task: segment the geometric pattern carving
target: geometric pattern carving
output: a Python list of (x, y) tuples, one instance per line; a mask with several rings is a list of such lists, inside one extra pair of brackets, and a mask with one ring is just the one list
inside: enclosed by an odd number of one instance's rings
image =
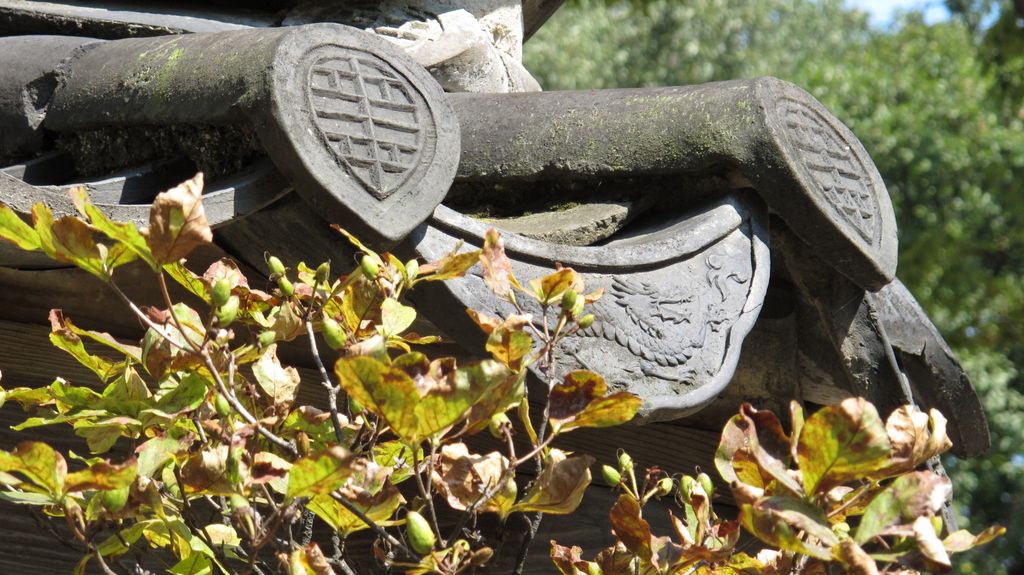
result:
[(425, 100), (390, 65), (370, 54), (334, 47), (331, 56), (318, 59), (310, 69), (308, 80), (310, 104), (318, 130), (336, 159), (378, 200), (383, 200), (399, 189), (419, 164), (424, 136), (423, 119), (429, 116)]
[(815, 110), (804, 103), (790, 98), (780, 98), (778, 102), (779, 113), (786, 128), (786, 136), (798, 154), (801, 163), (815, 180), (828, 203), (839, 218), (855, 231), (870, 245), (875, 246), (880, 240), (880, 228), (881, 216), (875, 190), (868, 170), (843, 136)]

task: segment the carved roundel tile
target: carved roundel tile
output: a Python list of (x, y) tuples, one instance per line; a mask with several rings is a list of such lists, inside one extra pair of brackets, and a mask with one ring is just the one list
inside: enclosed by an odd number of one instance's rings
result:
[(324, 220), (338, 224), (379, 247), (396, 244), (427, 219), (446, 194), (455, 177), (460, 155), (460, 125), (444, 91), (425, 69), (398, 48), (369, 33), (334, 23), (281, 28), (281, 37), (274, 49), (273, 69), (269, 71), (270, 102), (253, 99), (261, 140), (273, 161), (299, 194)]
[(876, 187), (868, 167), (844, 134), (839, 130), (816, 109), (801, 101), (790, 98), (779, 98), (777, 108), (786, 129), (785, 133), (802, 166), (815, 182), (834, 213), (869, 245), (878, 246), (881, 240), (881, 216)]
[(320, 48), (308, 73), (308, 98), (315, 125), (337, 162), (348, 170), (370, 194), (380, 200), (387, 198), (405, 183), (419, 164), (424, 150), (424, 117), (427, 113), (424, 98), (391, 65), (372, 54), (335, 46)]

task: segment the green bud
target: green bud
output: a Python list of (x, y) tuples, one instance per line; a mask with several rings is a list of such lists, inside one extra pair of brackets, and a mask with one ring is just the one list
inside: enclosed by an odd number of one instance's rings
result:
[(703, 472), (697, 475), (697, 480), (709, 498), (711, 498), (713, 494), (714, 490), (714, 485), (711, 479), (707, 474)]
[(561, 302), (561, 306), (563, 310), (571, 311), (575, 306), (578, 298), (578, 294), (575, 290), (570, 288), (564, 292)]
[(696, 484), (696, 480), (694, 477), (687, 475), (683, 475), (680, 480), (680, 496), (683, 501), (689, 502), (690, 500), (693, 488)]
[(671, 478), (665, 477), (658, 481), (657, 486), (657, 494), (659, 497), (667, 495), (671, 492), (674, 486), (674, 482)]
[(275, 256), (269, 256), (267, 259), (268, 268), (272, 274), (281, 275), (285, 273), (285, 268), (281, 260)]
[(931, 522), (934, 530), (937, 535), (941, 535), (943, 527), (943, 520), (941, 516), (936, 515), (931, 517)]
[(578, 322), (580, 329), (585, 329), (594, 324), (595, 318), (594, 314), (586, 314), (580, 318)]
[(281, 292), (284, 297), (291, 297), (294, 293), (294, 286), (287, 277), (283, 276), (278, 278), (278, 286)]
[(214, 406), (217, 413), (220, 417), (225, 418), (229, 416), (232, 409), (230, 404), (226, 397), (219, 393), (218, 392), (215, 399)]
[(331, 317), (324, 315), (321, 326), (321, 331), (325, 341), (330, 348), (336, 350), (342, 349), (346, 343), (346, 337), (343, 329), (339, 323)]
[(409, 281), (414, 280), (418, 276), (419, 266), (417, 259), (412, 259), (405, 264), (406, 275)]
[(315, 280), (317, 284), (321, 284), (327, 282), (330, 276), (330, 262), (322, 262), (318, 267), (315, 274)]
[(618, 470), (608, 465), (602, 465), (601, 470), (602, 476), (604, 480), (609, 486), (614, 487), (618, 486), (621, 482), (621, 476)]
[(848, 538), (850, 531), (850, 526), (845, 522), (839, 522), (832, 525), (832, 531), (842, 539)]
[(366, 277), (372, 280), (376, 279), (380, 271), (379, 266), (372, 256), (364, 255), (360, 261), (360, 267)]
[(272, 330), (267, 330), (260, 333), (258, 341), (261, 348), (266, 348), (273, 344), (276, 340), (277, 333)]
[(221, 278), (215, 282), (210, 294), (211, 302), (214, 307), (221, 307), (227, 302), (231, 294), (232, 286), (230, 281), (226, 278)]
[(629, 454), (623, 451), (618, 457), (618, 461), (621, 471), (627, 471), (633, 468), (633, 461)]
[(435, 541), (435, 536), (430, 526), (427, 521), (422, 515), (415, 511), (409, 511), (406, 516), (406, 531), (409, 543), (413, 551), (422, 555), (429, 553), (433, 548)]
[(240, 303), (239, 296), (231, 295), (225, 303), (216, 309), (216, 315), (219, 327), (227, 327), (236, 319), (239, 309)]
[(501, 431), (501, 427), (512, 424), (510, 420), (506, 414), (502, 412), (491, 417), (489, 422), (488, 429), (492, 436), (499, 439), (503, 437)]
[(123, 509), (127, 503), (129, 497), (130, 487), (123, 487), (123, 488), (101, 491), (99, 495), (103, 508), (111, 512), (117, 512)]

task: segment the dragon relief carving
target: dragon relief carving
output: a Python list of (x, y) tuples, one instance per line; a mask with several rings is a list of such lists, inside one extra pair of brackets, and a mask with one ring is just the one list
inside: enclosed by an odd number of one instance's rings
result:
[[(565, 343), (564, 350), (584, 364), (578, 353), (587, 339), (601, 338), (626, 349), (638, 359), (640, 370), (645, 375), (672, 382), (691, 380), (700, 368), (690, 365), (690, 361), (698, 352), (707, 348), (712, 335), (728, 329), (739, 313), (730, 302), (734, 294), (746, 299), (744, 294), (737, 293), (736, 287), (746, 285), (750, 280), (749, 273), (728, 268), (726, 257), (711, 255), (704, 260), (704, 277), (681, 278), (669, 287), (635, 279), (612, 277), (607, 295), (595, 304), (596, 322)], [(712, 351), (715, 360), (703, 362), (703, 370), (710, 374), (717, 370), (720, 352)], [(724, 347), (724, 337), (723, 341), (715, 347)]]

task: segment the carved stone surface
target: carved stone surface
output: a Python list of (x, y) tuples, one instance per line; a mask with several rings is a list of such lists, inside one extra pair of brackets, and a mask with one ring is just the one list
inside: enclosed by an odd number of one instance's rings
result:
[(329, 220), (346, 222), (355, 233), (393, 243), (402, 239), (442, 201), (454, 176), (459, 156), (459, 125), (440, 87), (423, 68), (383, 41), (371, 35), (336, 25), (323, 24), (299, 27), (278, 45), (271, 79), (270, 121), (260, 126), (260, 138), (280, 170), (295, 184), (297, 191)]
[(777, 107), (783, 123), (788, 129), (785, 134), (788, 141), (799, 157), (801, 166), (808, 171), (819, 186), (834, 214), (860, 235), (871, 246), (879, 246), (882, 228), (878, 194), (867, 164), (839, 130), (818, 110), (797, 99), (786, 97), (778, 99)]
[[(644, 401), (640, 416), (643, 421), (671, 420), (696, 411), (715, 398), (732, 377), (743, 339), (751, 327), (762, 302), (769, 275), (766, 236), (755, 206), (731, 196), (677, 223), (599, 247), (566, 247), (506, 234), (506, 250), (513, 259), (513, 272), (522, 280), (549, 274), (554, 260), (582, 272), (588, 290), (604, 288), (607, 294), (595, 304), (596, 323), (563, 342), (557, 351), (559, 374), (572, 369), (591, 369), (603, 374), (611, 387), (639, 394)], [(472, 275), (436, 289), (427, 305), (442, 308), (431, 318), (462, 342), (480, 339), (480, 330), (458, 311), (468, 306), (505, 317), (515, 309), (491, 295), (480, 276)], [(459, 239), (478, 244), (486, 226), (442, 207), (436, 211), (430, 225), (414, 234), (415, 249), (426, 259), (440, 258)], [(523, 296), (520, 300), (539, 322), (541, 309)]]
[(0, 4), (0, 36), (20, 34), (60, 34), (108, 39), (190, 33), (203, 33), (250, 28), (265, 28), (327, 22), (340, 23), (373, 32), (404, 50), (417, 62), (430, 70), (447, 91), (500, 92), (533, 91), (540, 89), (538, 83), (521, 64), (524, 25), (533, 32), (562, 1), (536, 0), (523, 4), (518, 0), (330, 0), (326, 1), (266, 0), (257, 3), (223, 0), (211, 5), (187, 1), (151, 3), (97, 0), (69, 3), (20, 0), (2, 0)]
[[(297, 190), (329, 220), (338, 221), (368, 239), (384, 243), (396, 243), (427, 218), (447, 192), (459, 159), (459, 125), (440, 87), (425, 70), (392, 45), (365, 32), (335, 24), (181, 35), (170, 38), (143, 38), (94, 42), (60, 63), (62, 81), (38, 113), (43, 129), (86, 138), (114, 130), (135, 130), (143, 142), (178, 126), (204, 126), (213, 132), (227, 125), (246, 127), (241, 133), (256, 133), (262, 149)], [(18, 87), (32, 82), (41, 73), (31, 68), (13, 66), (3, 77)], [(0, 39), (0, 68), (19, 59), (19, 51), (3, 49), (13, 40)]]
[(458, 176), (460, 181), (500, 185), (502, 189), (564, 179), (679, 176), (712, 175), (755, 188), (774, 212), (824, 260), (860, 286), (876, 290), (891, 281), (895, 274), (897, 245), (895, 218), (884, 182), (857, 138), (813, 97), (792, 84), (772, 77), (683, 87), (500, 95), (452, 94), (452, 101), (463, 127), (463, 154)]
[(424, 145), (424, 115), (428, 114), (428, 106), (419, 92), (405, 82), (391, 66), (373, 55), (329, 46), (325, 46), (312, 55), (316, 59), (309, 72), (309, 104), (315, 118), (314, 123), (339, 162), (348, 168), (374, 197), (383, 201), (403, 186), (419, 163)]

